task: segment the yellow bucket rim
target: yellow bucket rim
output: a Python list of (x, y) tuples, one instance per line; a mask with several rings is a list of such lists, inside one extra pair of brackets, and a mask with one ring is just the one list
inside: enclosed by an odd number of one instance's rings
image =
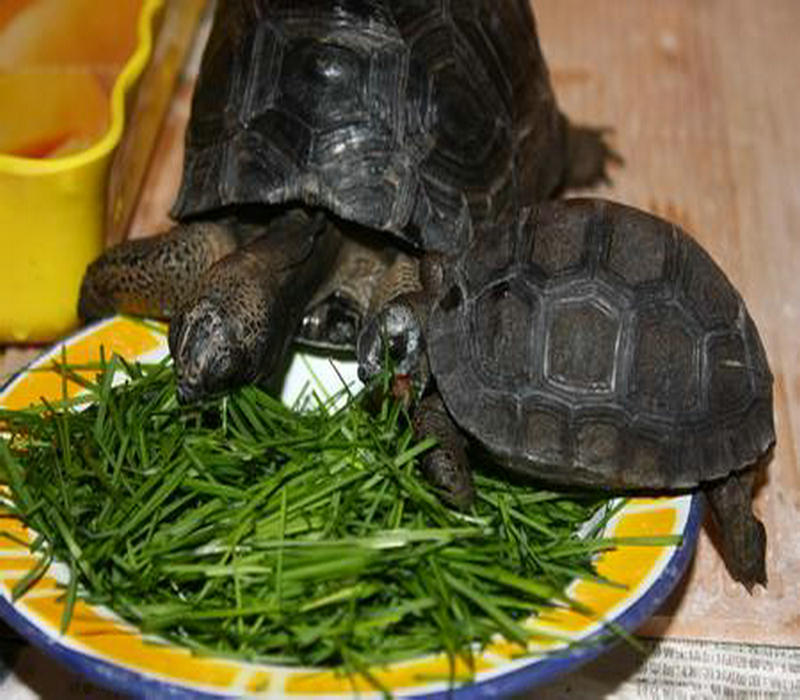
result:
[(110, 153), (119, 143), (125, 124), (125, 99), (128, 92), (135, 84), (147, 64), (152, 51), (154, 34), (153, 21), (156, 14), (165, 4), (166, 0), (145, 0), (138, 19), (137, 30), (138, 43), (135, 50), (123, 67), (114, 83), (111, 93), (111, 116), (109, 126), (101, 138), (89, 147), (78, 152), (64, 156), (52, 158), (34, 158), (0, 154), (0, 172), (21, 175), (51, 174), (78, 168), (101, 159)]

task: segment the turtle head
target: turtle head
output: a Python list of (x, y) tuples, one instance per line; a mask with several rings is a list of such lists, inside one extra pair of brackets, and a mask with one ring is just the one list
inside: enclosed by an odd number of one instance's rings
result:
[(177, 380), (177, 398), (182, 403), (189, 403), (208, 398), (225, 392), (248, 382), (248, 365), (229, 314), (223, 314), (221, 309), (209, 299), (204, 299), (198, 303), (182, 310), (172, 319), (169, 332), (169, 345), (174, 364)]
[(405, 297), (399, 297), (386, 305), (368, 320), (361, 332), (357, 341), (358, 375), (365, 384), (383, 372), (389, 370), (393, 371), (392, 391), (402, 400), (409, 402), (408, 394), (418, 397), (424, 392), (430, 376), (425, 345), (422, 319), (415, 304)]

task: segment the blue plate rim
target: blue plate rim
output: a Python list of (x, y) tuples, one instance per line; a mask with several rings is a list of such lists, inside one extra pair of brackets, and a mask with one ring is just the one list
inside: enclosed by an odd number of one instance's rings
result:
[[(227, 693), (216, 693), (183, 686), (121, 665), (65, 645), (35, 625), (3, 595), (0, 599), (0, 616), (26, 639), (71, 669), (112, 690), (137, 695), (192, 699), (207, 699), (232, 697)], [(444, 692), (412, 694), (407, 697), (435, 700), (454, 697), (460, 700), (476, 700), (519, 693), (545, 683), (592, 660), (619, 642), (602, 629), (582, 640), (580, 647), (552, 656), (534, 659), (522, 668)], [(676, 547), (662, 572), (637, 601), (613, 621), (632, 633), (659, 608), (681, 579), (691, 561), (704, 512), (702, 495), (695, 493), (691, 498), (682, 544)], [(600, 637), (605, 634), (607, 638), (601, 642)]]

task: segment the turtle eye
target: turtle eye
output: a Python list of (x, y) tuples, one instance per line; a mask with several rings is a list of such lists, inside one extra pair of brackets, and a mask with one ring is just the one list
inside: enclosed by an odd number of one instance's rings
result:
[(443, 311), (448, 312), (458, 308), (463, 300), (463, 296), (460, 287), (454, 283), (442, 298), (439, 304), (440, 307)]
[(407, 337), (405, 333), (400, 333), (398, 334), (393, 334), (387, 338), (388, 344), (388, 353), (391, 360), (399, 364), (406, 356), (408, 345)]
[(359, 375), (363, 382), (385, 369), (385, 362), (389, 360), (395, 373), (413, 373), (415, 366), (419, 362), (422, 351), (422, 333), (417, 319), (410, 307), (403, 303), (393, 303), (383, 309), (366, 324), (358, 339), (357, 352), (359, 363)]

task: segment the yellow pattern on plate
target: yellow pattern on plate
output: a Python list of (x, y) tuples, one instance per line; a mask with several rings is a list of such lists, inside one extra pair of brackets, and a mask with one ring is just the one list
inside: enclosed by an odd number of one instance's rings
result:
[[(597, 562), (597, 573), (622, 587), (614, 587), (589, 581), (579, 581), (569, 590), (572, 597), (592, 610), (593, 614), (589, 616), (571, 610), (561, 609), (543, 614), (539, 619), (539, 624), (565, 632), (581, 632), (600, 621), (608, 619), (610, 611), (628, 598), (633, 590), (648, 574), (671, 547), (627, 545), (605, 553)], [(619, 519), (609, 536), (620, 537), (654, 536), (674, 533), (677, 518), (674, 508), (665, 507), (660, 509), (641, 512), (622, 512)]]
[[(115, 353), (127, 358), (134, 358), (155, 350), (163, 344), (164, 338), (162, 334), (150, 329), (135, 321), (122, 317), (116, 317), (98, 326), (87, 335), (78, 337), (49, 354), (50, 361), (60, 362), (64, 359), (71, 364), (83, 364), (100, 362), (102, 348), (107, 360)], [(0, 401), (0, 406), (12, 409), (23, 408), (40, 401), (42, 397), (52, 401), (62, 397), (63, 381), (60, 374), (54, 371), (34, 371), (25, 375), (24, 380), (13, 384)], [(81, 391), (81, 387), (74, 383), (67, 383), (67, 396), (73, 396)], [(44, 367), (51, 363), (39, 361), (37, 365)], [(81, 372), (86, 376), (90, 376), (92, 371)]]
[[(451, 674), (450, 662), (445, 656), (438, 656), (411, 663), (402, 664), (386, 669), (373, 669), (374, 676), (387, 687), (396, 689), (417, 687), (426, 683), (447, 681)], [(374, 687), (363, 677), (350, 678), (334, 671), (322, 671), (318, 672), (299, 672), (288, 678), (285, 685), (285, 691), (289, 694), (325, 694), (374, 691)], [(475, 668), (477, 672), (489, 670), (497, 666), (480, 656), (475, 656)], [(452, 673), (457, 678), (468, 673), (469, 669), (460, 658), (455, 664)]]

